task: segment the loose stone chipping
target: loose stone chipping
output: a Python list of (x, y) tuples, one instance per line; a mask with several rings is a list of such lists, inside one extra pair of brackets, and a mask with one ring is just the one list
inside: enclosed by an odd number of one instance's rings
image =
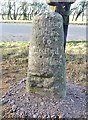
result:
[(28, 75), (27, 76), (26, 88), (28, 92), (34, 92), (39, 94), (46, 95), (52, 94), (60, 98), (64, 97), (66, 93), (65, 72), (65, 57), (63, 43), (64, 43), (63, 30), (63, 24), (62, 17), (60, 14), (53, 12), (47, 12), (49, 13), (45, 13), (42, 15), (37, 16), (34, 18), (33, 25), (33, 29), (32, 40), (30, 44), (29, 51)]
[[(70, 81), (67, 81), (66, 83), (67, 89), (66, 96), (63, 100), (57, 99), (53, 96), (47, 97), (49, 96), (43, 96), (31, 93), (30, 94), (26, 92), (25, 87), (26, 89), (26, 78), (25, 78), (18, 83), (11, 87), (13, 88), (5, 94), (3, 102), (2, 102), (3, 96), (2, 97), (0, 101), (2, 104), (2, 106), (4, 101), (8, 100), (8, 102), (4, 104), (5, 105), (7, 106), (6, 110), (2, 112), (4, 112), (3, 118), (12, 118), (16, 119), (21, 118), (28, 119), (26, 118), (30, 119), (34, 118), (39, 119), (37, 118), (49, 120), (49, 117), (53, 119), (51, 120), (55, 119), (59, 120), (59, 118), (64, 118), (68, 119), (73, 118), (73, 119), (77, 118), (82, 119), (82, 118), (86, 120), (88, 115), (87, 109), (87, 102), (86, 89), (85, 87), (74, 84)], [(13, 107), (17, 109), (14, 109), (12, 111), (13, 106), (14, 105), (17, 107)], [(12, 94), (9, 96), (10, 93), (14, 93), (16, 94)], [(7, 113), (7, 108), (9, 108), (9, 110)], [(18, 90), (18, 94), (17, 92)], [(9, 115), (8, 113), (9, 111)]]

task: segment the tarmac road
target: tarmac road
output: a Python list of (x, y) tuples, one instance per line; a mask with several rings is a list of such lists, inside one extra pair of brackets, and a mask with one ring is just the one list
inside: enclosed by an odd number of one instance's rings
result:
[[(32, 28), (32, 24), (18, 23), (0, 23), (0, 41), (29, 41), (31, 40)], [(67, 41), (78, 41), (82, 40), (80, 41), (86, 40), (86, 33), (88, 32), (86, 32), (88, 28), (88, 26), (84, 25), (74, 25), (70, 24), (69, 27), (68, 32)]]

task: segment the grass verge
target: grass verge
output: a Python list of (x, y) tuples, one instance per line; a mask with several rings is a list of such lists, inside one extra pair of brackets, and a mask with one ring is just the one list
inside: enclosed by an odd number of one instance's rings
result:
[[(1, 63), (2, 67), (2, 85), (3, 95), (8, 89), (9, 91), (10, 86), (17, 82), (23, 78), (25, 78), (27, 76), (28, 60), (29, 44), (30, 46), (29, 42), (2, 42), (0, 43), (0, 47), (2, 50), (2, 59)], [(77, 42), (69, 41), (71, 42), (67, 42), (66, 51), (66, 76), (67, 80), (69, 80), (78, 84), (85, 86), (87, 81), (86, 75), (87, 71), (87, 63), (88, 65), (87, 58), (87, 54), (86, 54), (88, 50), (88, 42)]]

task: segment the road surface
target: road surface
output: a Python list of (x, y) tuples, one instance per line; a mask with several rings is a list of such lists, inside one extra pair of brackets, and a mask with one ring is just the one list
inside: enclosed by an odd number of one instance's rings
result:
[[(19, 23), (21, 24), (17, 23), (0, 23), (0, 41), (29, 41), (31, 40), (32, 28), (32, 24), (23, 24)], [(67, 40), (68, 41), (73, 41), (71, 40), (75, 41), (86, 40), (86, 30), (88, 27), (88, 26), (82, 25), (69, 25)]]

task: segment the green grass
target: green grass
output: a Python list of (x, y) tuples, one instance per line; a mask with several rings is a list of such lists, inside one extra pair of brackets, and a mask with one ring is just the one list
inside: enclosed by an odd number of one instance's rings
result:
[(88, 51), (88, 42), (86, 41), (69, 41), (71, 42), (67, 42), (66, 49), (66, 53), (69, 54), (86, 54)]
[[(2, 53), (3, 59), (15, 57), (27, 57), (28, 56), (28, 52), (29, 42), (0, 42), (0, 48), (2, 49)], [(80, 41), (82, 42), (69, 41), (71, 42), (67, 42), (66, 47), (66, 54), (73, 54), (77, 55), (77, 54), (81, 55), (85, 54), (84, 55), (88, 52), (88, 42), (82, 41), (84, 42)]]
[(29, 43), (27, 42), (2, 42), (0, 43), (0, 47), (2, 50), (2, 56), (3, 60), (6, 59), (15, 58), (18, 57), (22, 57), (20, 58), (25, 57), (29, 56), (28, 55), (28, 51)]

